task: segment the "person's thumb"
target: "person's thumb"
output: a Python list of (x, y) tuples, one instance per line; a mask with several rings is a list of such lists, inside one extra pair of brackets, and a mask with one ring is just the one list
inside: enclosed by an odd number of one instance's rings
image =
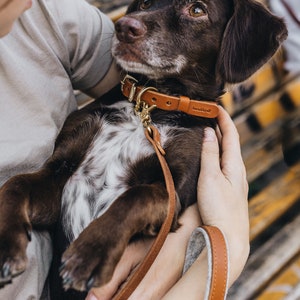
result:
[(220, 168), (220, 161), (219, 146), (218, 141), (215, 130), (211, 127), (207, 127), (204, 131), (203, 143), (202, 147), (201, 160), (201, 172), (206, 173), (212, 171), (219, 170)]

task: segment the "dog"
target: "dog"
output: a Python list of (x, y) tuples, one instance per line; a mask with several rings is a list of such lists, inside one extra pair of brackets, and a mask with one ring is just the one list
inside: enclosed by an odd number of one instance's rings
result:
[[(144, 135), (144, 126), (135, 111), (135, 105), (124, 96), (124, 83), (129, 83), (129, 100), (135, 97), (134, 87), (142, 87), (141, 98), (147, 93), (144, 87), (151, 87), (151, 92), (168, 97), (180, 98), (180, 109), (170, 110), (151, 108), (151, 123), (160, 131), (162, 147), (174, 180), (178, 202), (172, 226), (173, 232), (178, 226), (178, 216), (190, 205), (196, 201), (196, 189), (200, 166), (201, 144), (204, 128), (208, 126), (216, 127), (215, 115), (210, 117), (211, 108), (224, 92), (225, 84), (241, 82), (250, 76), (272, 57), (288, 34), (283, 21), (269, 12), (266, 8), (252, 0), (135, 0), (128, 8), (127, 14), (115, 23), (116, 32), (111, 52), (120, 68), (132, 76), (123, 81), (123, 94), (119, 85), (103, 97), (82, 109), (70, 114), (57, 138), (53, 154), (41, 169), (34, 173), (15, 176), (6, 182), (0, 189), (0, 277), (3, 285), (26, 268), (26, 250), (32, 228), (49, 228), (55, 224), (60, 224), (63, 243), (61, 253), (70, 245), (63, 255), (60, 271), (62, 285), (67, 289), (82, 291), (107, 283), (112, 276), (115, 267), (128, 243), (141, 236), (156, 236), (166, 216), (168, 207), (168, 196), (161, 167), (153, 148)], [(193, 109), (202, 111), (203, 117), (187, 114), (189, 98), (195, 103), (203, 101), (213, 104), (207, 108)], [(56, 258), (63, 254), (57, 253)]]

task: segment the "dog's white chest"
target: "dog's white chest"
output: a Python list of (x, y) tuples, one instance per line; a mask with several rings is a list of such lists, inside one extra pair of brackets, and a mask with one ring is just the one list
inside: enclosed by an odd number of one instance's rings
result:
[(132, 110), (132, 104), (118, 104), (120, 111), (120, 115), (124, 114), (124, 120), (117, 124), (112, 124), (108, 122), (104, 118), (98, 119), (101, 124), (100, 129), (93, 141), (85, 157), (84, 161), (68, 181), (65, 186), (62, 198), (62, 203), (63, 225), (66, 230), (67, 237), (72, 240), (77, 237), (82, 230), (94, 219), (104, 213), (117, 197), (121, 195), (128, 187), (124, 179), (127, 171), (132, 163), (138, 159), (146, 155), (152, 154), (154, 151), (150, 143), (146, 140), (143, 127), (138, 117), (135, 116)]

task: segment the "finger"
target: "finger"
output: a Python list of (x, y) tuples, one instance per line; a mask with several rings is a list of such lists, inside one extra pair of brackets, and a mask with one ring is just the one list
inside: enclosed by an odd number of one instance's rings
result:
[(218, 117), (217, 118), (220, 131), (223, 138), (223, 142), (228, 143), (233, 147), (236, 149), (240, 149), (239, 136), (237, 129), (233, 121), (228, 113), (224, 108), (220, 106), (219, 113)]
[(218, 118), (218, 125), (220, 129), (222, 136), (221, 149), (222, 147), (221, 162), (221, 166), (223, 174), (229, 179), (233, 177), (235, 182), (239, 178), (243, 180), (246, 178), (246, 173), (241, 151), (241, 148), (238, 131), (233, 121), (228, 113), (221, 106)]
[(110, 282), (101, 287), (97, 288), (93, 288), (89, 293), (86, 299), (87, 300), (109, 300), (113, 298), (113, 297), (132, 272), (133, 269), (131, 265), (127, 264), (126, 262), (122, 262), (117, 268)]
[(208, 173), (212, 171), (220, 170), (219, 155), (219, 149), (218, 140), (214, 129), (207, 127), (204, 131), (204, 135), (203, 140), (201, 158), (201, 173), (207, 174)]
[(221, 131), (218, 125), (217, 124), (215, 131), (216, 129), (216, 133), (219, 144), (221, 145), (222, 137)]
[(115, 294), (121, 285), (128, 276), (129, 276), (131, 267), (125, 268), (127, 267), (123, 268), (120, 268), (115, 272), (113, 277), (110, 282), (103, 286), (99, 288), (93, 288), (89, 293), (86, 299), (87, 300), (98, 300), (96, 299), (103, 300), (110, 300)]
[(240, 162), (242, 158), (241, 155), (241, 148), (239, 139), (239, 135), (236, 127), (233, 121), (230, 116), (225, 110), (224, 108), (220, 107), (220, 109), (218, 117), (218, 123), (220, 131), (222, 135), (222, 160), (228, 162), (229, 164), (232, 163)]
[(111, 299), (126, 281), (135, 270), (136, 268), (143, 259), (148, 251), (152, 243), (152, 239), (147, 239), (132, 243), (127, 247), (115, 269), (112, 279), (105, 285), (101, 287), (97, 288), (93, 288), (85, 300), (97, 300), (95, 299), (103, 300), (107, 300)]

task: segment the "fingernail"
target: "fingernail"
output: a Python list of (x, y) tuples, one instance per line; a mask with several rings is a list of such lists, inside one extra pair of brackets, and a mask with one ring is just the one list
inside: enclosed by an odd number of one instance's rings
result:
[(205, 127), (204, 134), (204, 141), (211, 142), (215, 141), (216, 140), (216, 136), (215, 131), (213, 128), (209, 127), (207, 127), (206, 129)]
[(98, 299), (94, 294), (90, 292), (87, 296), (85, 300), (98, 300)]

